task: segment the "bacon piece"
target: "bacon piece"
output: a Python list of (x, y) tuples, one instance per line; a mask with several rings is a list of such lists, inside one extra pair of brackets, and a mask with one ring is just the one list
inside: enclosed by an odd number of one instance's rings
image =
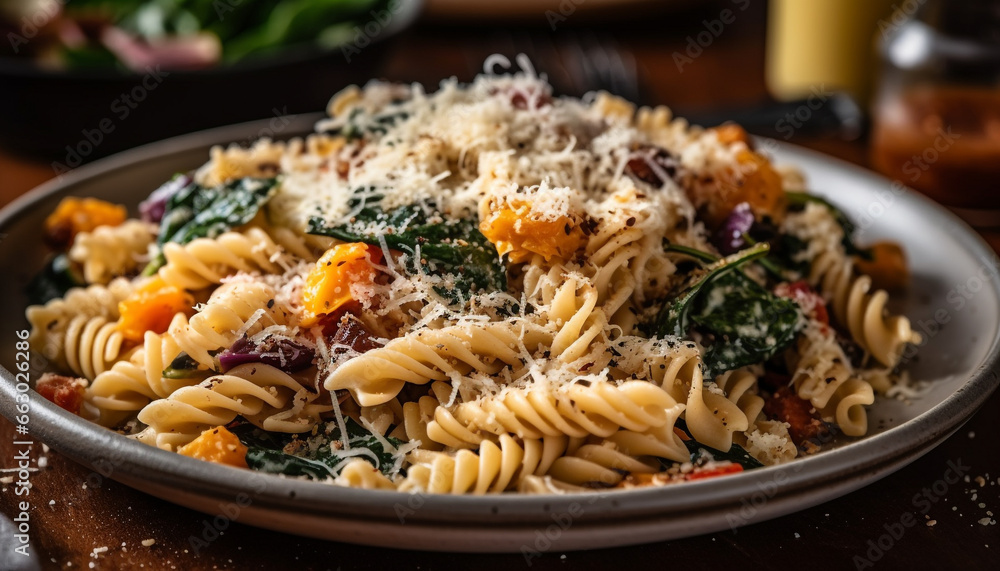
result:
[(85, 379), (69, 377), (51, 373), (44, 373), (36, 385), (36, 390), (40, 395), (67, 411), (78, 415), (84, 397), (84, 393), (88, 383)]
[(789, 386), (781, 386), (765, 401), (764, 412), (770, 418), (775, 418), (789, 424), (789, 434), (796, 445), (801, 446), (808, 441), (814, 441), (828, 434), (829, 430), (820, 418), (818, 412), (811, 403), (797, 396)]

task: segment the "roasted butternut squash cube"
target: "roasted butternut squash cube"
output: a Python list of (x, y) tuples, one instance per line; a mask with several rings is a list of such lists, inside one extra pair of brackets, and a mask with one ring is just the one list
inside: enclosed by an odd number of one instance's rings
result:
[(118, 307), (120, 316), (118, 328), (126, 339), (135, 342), (141, 342), (146, 331), (161, 333), (166, 331), (175, 315), (179, 313), (193, 314), (194, 298), (188, 292), (167, 284), (158, 276), (152, 278), (119, 303)]
[(540, 255), (547, 261), (556, 258), (568, 259), (586, 243), (586, 238), (581, 228), (570, 217), (560, 216), (553, 219), (544, 219), (530, 216), (530, 205), (522, 204), (509, 207), (502, 207), (480, 223), (480, 230), (496, 247), (500, 255), (507, 254), (510, 262), (519, 263), (530, 260), (533, 255)]
[(317, 323), (321, 316), (333, 313), (342, 306), (354, 300), (351, 289), (352, 284), (369, 284), (373, 282), (377, 272), (371, 263), (382, 263), (383, 255), (379, 248), (362, 243), (338, 244), (326, 252), (306, 277), (306, 281), (303, 291), (303, 312), (301, 325), (308, 327)]
[(193, 441), (177, 450), (180, 454), (206, 461), (242, 468), (249, 468), (245, 459), (248, 449), (235, 435), (223, 426), (219, 426), (205, 431)]
[(67, 197), (62, 200), (51, 214), (45, 219), (45, 238), (48, 245), (58, 250), (65, 250), (71, 246), (76, 235), (85, 231), (91, 231), (100, 226), (118, 226), (127, 219), (127, 212), (124, 206), (92, 198)]

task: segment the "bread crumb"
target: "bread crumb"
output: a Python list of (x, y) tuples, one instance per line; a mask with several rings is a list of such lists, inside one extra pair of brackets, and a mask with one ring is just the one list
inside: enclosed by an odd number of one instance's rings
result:
[(926, 525), (929, 527), (933, 527), (938, 522), (935, 520), (930, 520), (926, 522)]
[(149, 547), (153, 546), (156, 542), (156, 540), (151, 538), (150, 539), (146, 539), (141, 541), (141, 544), (145, 547)]

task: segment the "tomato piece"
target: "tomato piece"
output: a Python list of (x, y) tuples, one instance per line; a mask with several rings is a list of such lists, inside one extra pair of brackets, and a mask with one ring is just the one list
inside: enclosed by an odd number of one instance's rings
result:
[(742, 472), (744, 468), (740, 465), (735, 463), (731, 463), (726, 465), (705, 469), (700, 469), (687, 474), (685, 479), (690, 481), (706, 479), (720, 476)]
[(796, 282), (779, 284), (775, 289), (775, 294), (781, 297), (791, 299), (797, 303), (808, 316), (825, 325), (829, 325), (830, 322), (825, 300), (804, 281), (801, 280)]
[(79, 414), (81, 405), (84, 399), (84, 395), (87, 384), (86, 380), (79, 378), (74, 378), (46, 372), (38, 381), (35, 389), (41, 396), (72, 414)]

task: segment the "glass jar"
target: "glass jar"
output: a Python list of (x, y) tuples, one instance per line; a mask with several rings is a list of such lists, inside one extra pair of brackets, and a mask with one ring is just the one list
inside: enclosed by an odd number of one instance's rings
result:
[(883, 36), (880, 48), (882, 75), (873, 106), (872, 163), (878, 170), (951, 208), (975, 226), (1000, 226), (1000, 0), (978, 0), (971, 2), (946, 2), (942, 0), (910, 0), (903, 4), (892, 19), (879, 25)]

